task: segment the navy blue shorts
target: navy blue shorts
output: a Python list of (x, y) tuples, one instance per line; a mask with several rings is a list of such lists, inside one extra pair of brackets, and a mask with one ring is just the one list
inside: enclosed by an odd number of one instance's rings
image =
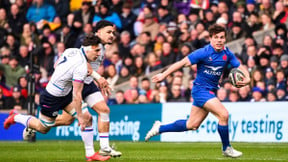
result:
[(72, 99), (72, 90), (68, 95), (61, 97), (56, 97), (48, 93), (45, 88), (45, 90), (41, 93), (40, 98), (41, 115), (42, 114), (52, 118), (56, 118), (58, 114), (58, 111), (63, 109), (68, 105), (71, 103)]
[(215, 91), (206, 89), (202, 87), (196, 87), (194, 86), (191, 93), (193, 100), (193, 105), (198, 107), (203, 108), (204, 104), (209, 100), (217, 96), (215, 96), (216, 89)]
[(84, 84), (83, 90), (82, 93), (82, 97), (83, 99), (90, 95), (91, 94), (96, 93), (94, 92), (98, 92), (101, 90), (94, 84), (96, 83), (92, 82), (89, 84)]
[[(45, 90), (41, 93), (40, 97), (40, 101), (41, 113), (46, 116), (53, 118), (56, 118), (59, 110), (62, 110), (68, 105), (72, 102), (72, 90), (70, 91), (68, 95), (61, 97), (56, 97), (48, 93), (45, 88)], [(101, 90), (96, 86), (94, 82), (89, 83), (91, 84), (84, 84), (84, 86), (82, 92), (82, 97), (83, 99), (92, 94)]]

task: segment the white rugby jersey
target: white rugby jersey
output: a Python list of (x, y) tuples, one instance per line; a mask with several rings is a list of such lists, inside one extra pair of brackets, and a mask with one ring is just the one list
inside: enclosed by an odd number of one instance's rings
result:
[(84, 83), (83, 82), (84, 80), (87, 76), (87, 60), (83, 49), (73, 48), (69, 48), (71, 49), (66, 49), (59, 59), (57, 63), (56, 62), (55, 70), (46, 88), (46, 89), (51, 95), (56, 96), (58, 97), (67, 95), (71, 90), (72, 88), (72, 81), (76, 81)]
[[(103, 44), (100, 44), (101, 49), (101, 53), (96, 60), (97, 61), (91, 62), (90, 63), (91, 65), (93, 70), (96, 72), (97, 72), (104, 59), (105, 55), (105, 48)], [(93, 81), (93, 78), (90, 76), (89, 76), (85, 78), (84, 83), (89, 84)]]

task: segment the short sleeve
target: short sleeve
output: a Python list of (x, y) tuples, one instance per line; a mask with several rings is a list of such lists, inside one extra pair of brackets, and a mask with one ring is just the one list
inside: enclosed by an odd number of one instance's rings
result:
[(85, 63), (81, 63), (80, 65), (76, 66), (74, 71), (73, 72), (73, 81), (75, 81), (83, 83), (85, 78), (87, 77), (88, 70), (87, 69), (87, 64)]
[(233, 53), (226, 47), (227, 49), (228, 54), (229, 52), (229, 64), (234, 68), (236, 68), (240, 66), (240, 62), (239, 61)]
[(191, 64), (191, 65), (199, 63), (204, 56), (205, 58), (205, 55), (204, 48), (197, 50), (191, 53), (187, 56)]

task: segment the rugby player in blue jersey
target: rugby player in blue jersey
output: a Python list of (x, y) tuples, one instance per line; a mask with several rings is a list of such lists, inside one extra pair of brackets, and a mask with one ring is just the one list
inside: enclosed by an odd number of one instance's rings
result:
[(244, 86), (250, 83), (250, 79), (248, 71), (240, 63), (234, 55), (224, 44), (226, 40), (226, 29), (216, 24), (213, 24), (209, 29), (210, 44), (193, 52), (186, 57), (170, 66), (167, 70), (152, 77), (152, 82), (159, 82), (163, 80), (173, 72), (185, 66), (190, 66), (197, 63), (197, 76), (193, 84), (194, 84), (191, 94), (194, 100), (189, 118), (188, 120), (178, 120), (173, 123), (162, 125), (160, 121), (156, 121), (151, 129), (146, 135), (145, 140), (148, 141), (152, 137), (159, 134), (167, 132), (181, 132), (189, 130), (197, 130), (208, 114), (210, 112), (218, 118), (218, 131), (220, 135), (222, 143), (222, 152), (224, 156), (233, 157), (240, 157), (243, 153), (236, 150), (230, 145), (229, 138), (228, 122), (229, 114), (227, 110), (215, 95), (218, 88), (218, 83), (224, 70), (228, 65), (234, 68), (239, 68), (245, 75), (242, 81), (238, 81), (236, 85)]

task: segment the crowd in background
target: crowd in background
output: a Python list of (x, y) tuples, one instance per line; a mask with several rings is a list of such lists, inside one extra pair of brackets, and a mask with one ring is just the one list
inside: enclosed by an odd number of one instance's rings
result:
[[(139, 81), (140, 76), (144, 76), (180, 60), (195, 50), (209, 44), (209, 34), (207, 30), (210, 25), (216, 23), (224, 26), (227, 30), (227, 43), (240, 38), (245, 38), (245, 44), (238, 44), (243, 47), (241, 53), (234, 53), (237, 57), (249, 70), (252, 80), (250, 85), (237, 89), (227, 80), (228, 69), (224, 74), (216, 96), (222, 101), (232, 102), (245, 101), (251, 102), (264, 101), (288, 101), (287, 91), (288, 77), (288, 66), (287, 29), (286, 24), (288, 15), (285, 1), (266, 0), (132, 0), (28, 0), (0, 0), (0, 54), (1, 58), (0, 69), (0, 109), (25, 109), (28, 94), (27, 89), (27, 74), (32, 72), (35, 78), (36, 95), (34, 103), (39, 104), (39, 95), (47, 84), (54, 69), (54, 63), (66, 48), (79, 48), (86, 34), (93, 32), (96, 23), (103, 19), (113, 22), (117, 28), (116, 39), (112, 45), (107, 46), (103, 65), (99, 68), (98, 73), (106, 77), (112, 88), (129, 80), (129, 90), (125, 91), (117, 89), (115, 97), (107, 98), (108, 104), (124, 104), (178, 102), (185, 102), (194, 101), (190, 94), (197, 71), (196, 66), (192, 66), (189, 70), (190, 77), (187, 84), (183, 84), (183, 70), (178, 71), (164, 81), (152, 87), (149, 78), (145, 77)], [(252, 36), (254, 32), (267, 30), (275, 28), (273, 35), (265, 35), (262, 42), (257, 43)]]

